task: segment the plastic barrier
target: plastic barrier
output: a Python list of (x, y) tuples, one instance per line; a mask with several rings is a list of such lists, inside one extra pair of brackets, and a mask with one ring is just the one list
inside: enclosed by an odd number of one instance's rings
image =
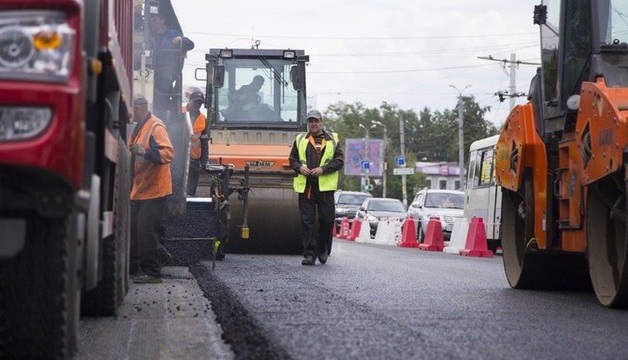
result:
[(374, 239), (370, 242), (372, 243), (384, 245), (388, 242), (388, 238), (390, 237), (391, 233), (389, 225), (388, 219), (381, 218), (378, 224)]
[(347, 239), (347, 238), (350, 234), (350, 225), (347, 217), (343, 217), (341, 221), (340, 230), (338, 234), (338, 238), (341, 239)]
[(459, 251), (465, 248), (467, 233), (469, 225), (465, 218), (460, 218), (455, 221), (453, 227), (451, 237), (448, 245), (444, 247), (443, 251), (444, 253), (453, 254), (459, 255)]
[(482, 218), (474, 217), (471, 220), (467, 234), (465, 248), (460, 250), (459, 254), (464, 256), (481, 257), (493, 257), (493, 251), (488, 250), (487, 245), (486, 230)]
[(367, 243), (371, 242), (370, 229), (370, 224), (365, 220), (354, 219), (354, 227), (356, 222), (360, 223), (359, 228), (359, 232), (358, 236), (355, 240), (356, 242)]
[(361, 223), (358, 219), (354, 219), (351, 223), (350, 229), (350, 233), (346, 240), (353, 241), (357, 240), (356, 239), (359, 235), (361, 227)]
[(423, 244), (419, 244), (419, 250), (432, 251), (442, 251), (444, 247), (444, 238), (442, 230), (441, 223), (439, 218), (430, 218), (428, 224)]
[(418, 248), (419, 244), (417, 241), (417, 237), (415, 221), (412, 217), (406, 217), (402, 225), (401, 237), (401, 241), (398, 242), (398, 246), (403, 247), (414, 248)]
[(332, 231), (332, 237), (336, 238), (337, 236), (338, 238), (338, 230), (335, 222), (334, 220), (334, 225)]

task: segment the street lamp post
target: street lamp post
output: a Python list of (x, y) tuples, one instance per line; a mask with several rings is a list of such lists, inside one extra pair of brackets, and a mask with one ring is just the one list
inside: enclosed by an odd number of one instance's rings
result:
[(382, 126), (384, 129), (384, 151), (383, 172), (382, 197), (386, 198), (387, 192), (386, 193), (387, 183), (387, 163), (386, 159), (387, 151), (387, 126), (379, 121), (373, 121), (373, 124), (376, 125)]
[(459, 93), (458, 100), (458, 140), (459, 144), (458, 148), (459, 156), (458, 160), (459, 172), (459, 182), (460, 190), (463, 190), (464, 178), (464, 136), (463, 127), (464, 123), (463, 112), (463, 104), (462, 93), (472, 85), (465, 86), (461, 91), (456, 86), (449, 84), (449, 86), (455, 89)]
[(364, 171), (365, 175), (362, 177), (361, 186), (365, 185), (370, 185), (370, 180), (369, 176), (370, 172), (370, 151), (369, 134), (369, 130), (374, 128), (376, 125), (372, 124), (369, 128), (366, 127), (360, 123), (357, 125), (365, 130), (365, 139), (363, 149), (365, 150), (366, 162), (369, 164), (368, 169), (364, 169)]

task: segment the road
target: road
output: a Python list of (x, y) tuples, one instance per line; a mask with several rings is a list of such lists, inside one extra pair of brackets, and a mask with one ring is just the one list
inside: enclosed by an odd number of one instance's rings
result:
[[(195, 267), (191, 271), (198, 275), (199, 283), (209, 297), (237, 358), (251, 358), (256, 354), (265, 354), (260, 358), (329, 359), (622, 359), (628, 358), (625, 342), (628, 334), (628, 312), (605, 309), (598, 305), (592, 293), (525, 291), (511, 289), (505, 280), (501, 256), (490, 258), (476, 258), (412, 249), (354, 243), (340, 240), (336, 242), (327, 265), (301, 266), (299, 256), (230, 255), (211, 272), (208, 262)], [(252, 335), (259, 339), (255, 345), (246, 342)]]
[(185, 268), (167, 268), (168, 275), (162, 285), (133, 285), (123, 308), (122, 315), (115, 319), (82, 319), (81, 349), (77, 359), (302, 359), (624, 359), (628, 356), (625, 343), (628, 333), (628, 311), (609, 310), (599, 306), (592, 293), (525, 291), (511, 289), (505, 279), (501, 258), (471, 258), (437, 252), (336, 240), (327, 265), (301, 266), (301, 256), (257, 255), (229, 255), (211, 271), (211, 262), (202, 262), (189, 269), (196, 279), (192, 278)]

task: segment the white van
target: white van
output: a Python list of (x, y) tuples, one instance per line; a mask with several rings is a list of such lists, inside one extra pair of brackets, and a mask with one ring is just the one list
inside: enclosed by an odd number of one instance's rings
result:
[(501, 187), (496, 184), (495, 177), (495, 166), (494, 161), (495, 145), (500, 135), (496, 135), (473, 142), (470, 146), (469, 152), (470, 156), (466, 192), (465, 217), (469, 223), (473, 217), (482, 217), (486, 230), (488, 248), (495, 253), (497, 249), (501, 244), (499, 229), (501, 217)]

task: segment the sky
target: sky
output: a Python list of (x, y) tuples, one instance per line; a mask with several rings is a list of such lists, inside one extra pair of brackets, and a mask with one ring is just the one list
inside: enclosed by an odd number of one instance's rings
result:
[[(310, 57), (307, 72), (308, 105), (324, 111), (329, 105), (339, 102), (360, 103), (369, 108), (379, 107), (383, 102), (395, 104), (401, 109), (419, 112), (426, 107), (433, 111), (455, 109), (460, 92), (464, 96), (473, 95), (481, 107), (492, 107), (485, 119), (498, 126), (502, 125), (511, 109), (509, 99), (500, 102), (496, 92), (509, 90), (511, 65), (478, 58), (487, 56), (499, 60), (510, 60), (512, 53), (521, 62), (539, 63), (540, 58), (538, 25), (532, 23), (533, 9), (541, 0), (450, 0), (436, 1), (414, 0), (299, 0), (238, 0), (218, 1), (196, 0), (172, 0), (184, 33), (195, 42), (195, 49), (188, 54), (184, 68), (184, 86), (204, 86), (203, 82), (194, 79), (195, 68), (205, 67), (204, 55), (211, 48), (250, 48), (257, 39), (262, 49), (303, 49)], [(527, 94), (531, 78), (535, 74), (537, 65), (515, 65), (516, 93)], [(524, 96), (516, 98), (516, 104), (527, 102)]]

